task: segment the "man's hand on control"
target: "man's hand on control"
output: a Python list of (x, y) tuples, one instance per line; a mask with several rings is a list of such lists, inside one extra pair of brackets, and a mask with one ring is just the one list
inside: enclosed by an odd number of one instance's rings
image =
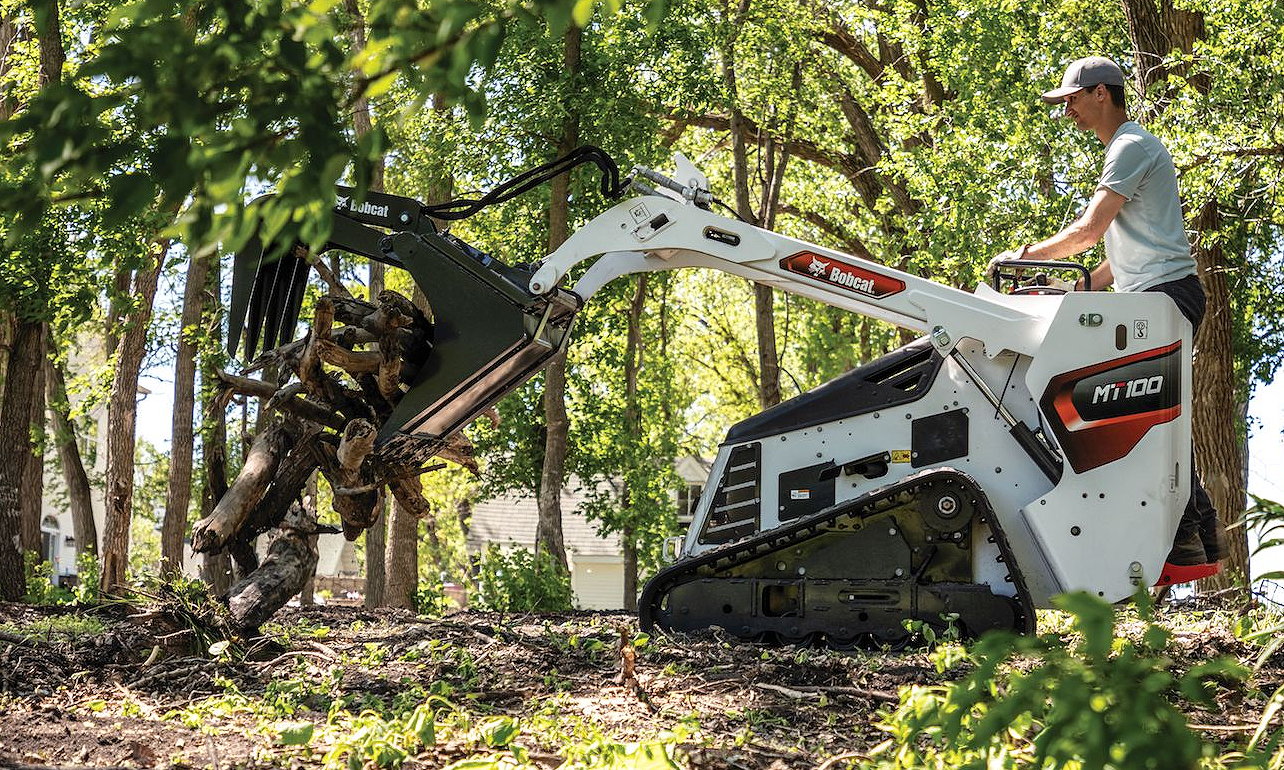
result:
[(1027, 246), (1021, 248), (1004, 251), (992, 258), (987, 265), (984, 274), (986, 278), (990, 278), (994, 276), (998, 269), (999, 263), (1008, 261), (1024, 259)]

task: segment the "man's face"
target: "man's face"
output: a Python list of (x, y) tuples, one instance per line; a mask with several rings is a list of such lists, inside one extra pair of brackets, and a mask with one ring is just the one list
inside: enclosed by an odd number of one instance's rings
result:
[(1103, 111), (1103, 101), (1099, 98), (1098, 91), (1103, 89), (1100, 85), (1092, 88), (1079, 90), (1065, 97), (1064, 104), (1066, 117), (1074, 121), (1077, 128), (1081, 130), (1090, 130), (1095, 126)]

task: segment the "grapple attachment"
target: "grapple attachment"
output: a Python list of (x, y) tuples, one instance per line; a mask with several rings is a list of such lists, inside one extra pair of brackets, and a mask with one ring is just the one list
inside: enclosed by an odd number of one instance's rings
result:
[(573, 293), (559, 289), (546, 296), (532, 295), (525, 286), (532, 273), (518, 268), (510, 268), (453, 237), (433, 234), (401, 233), (391, 237), (390, 250), (404, 265), (429, 300), (433, 324), (433, 349), (378, 436), (381, 443), (399, 433), (428, 438), (444, 438), (468, 424), (472, 419), (543, 369), (564, 346), (580, 301)]
[[(565, 345), (571, 324), (582, 302), (573, 293), (558, 289), (546, 295), (533, 295), (527, 288), (532, 272), (521, 268), (510, 267), (449, 234), (438, 233), (419, 203), (408, 198), (371, 193), (360, 207), (352, 205), (350, 196), (340, 195), (333, 232), (323, 250), (338, 249), (407, 269), (428, 300), (432, 347), (416, 371), (408, 375), (409, 389), (399, 400), (377, 436), (380, 445), (400, 436), (420, 441), (444, 441), (512, 390), (534, 377)], [(261, 344), (265, 350), (293, 340), (309, 270), (302, 246), (287, 250), (279, 257), (254, 239), (234, 259), (232, 296), (229, 309), (229, 351), (234, 351), (243, 335), (245, 358), (251, 359)]]

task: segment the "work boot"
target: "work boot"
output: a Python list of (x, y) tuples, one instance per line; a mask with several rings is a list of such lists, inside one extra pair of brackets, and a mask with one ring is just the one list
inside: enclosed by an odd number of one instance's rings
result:
[(1229, 553), (1223, 528), (1218, 520), (1217, 512), (1203, 486), (1198, 474), (1192, 474), (1192, 492), (1188, 507), (1183, 518), (1190, 517), (1199, 520), (1199, 532), (1202, 545), (1209, 562), (1216, 563), (1228, 557)]
[(1170, 564), (1176, 566), (1191, 566), (1209, 563), (1209, 557), (1205, 550), (1201, 536), (1201, 528), (1198, 520), (1193, 520), (1183, 517), (1178, 529), (1172, 549), (1166, 560)]
[(1229, 551), (1224, 531), (1215, 515), (1205, 519), (1201, 523), (1200, 538), (1207, 557), (1211, 563), (1219, 562), (1229, 557)]

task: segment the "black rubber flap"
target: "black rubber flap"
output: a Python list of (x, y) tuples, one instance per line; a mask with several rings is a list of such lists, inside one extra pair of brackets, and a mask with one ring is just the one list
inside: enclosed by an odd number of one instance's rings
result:
[(966, 456), (968, 452), (968, 419), (966, 410), (957, 409), (913, 420), (911, 424), (912, 467), (919, 468)]
[(581, 303), (572, 293), (560, 290), (547, 297), (532, 295), (519, 281), (527, 274), (478, 253), (467, 253), (446, 237), (429, 234), (400, 233), (391, 237), (391, 250), (404, 264), (428, 299), (433, 319), (433, 350), (378, 437), (381, 444), (399, 432), (439, 440), (462, 428), (499, 399), (537, 374), (566, 343), (570, 325)]
[(834, 466), (832, 461), (790, 471), (780, 474), (778, 479), (779, 517), (781, 521), (790, 520), (815, 513), (833, 505), (835, 501), (835, 476), (826, 477), (825, 471)]
[(740, 422), (729, 430), (724, 443), (740, 443), (764, 438), (912, 402), (926, 395), (944, 359), (933, 351), (929, 338), (923, 337), (798, 396)]

